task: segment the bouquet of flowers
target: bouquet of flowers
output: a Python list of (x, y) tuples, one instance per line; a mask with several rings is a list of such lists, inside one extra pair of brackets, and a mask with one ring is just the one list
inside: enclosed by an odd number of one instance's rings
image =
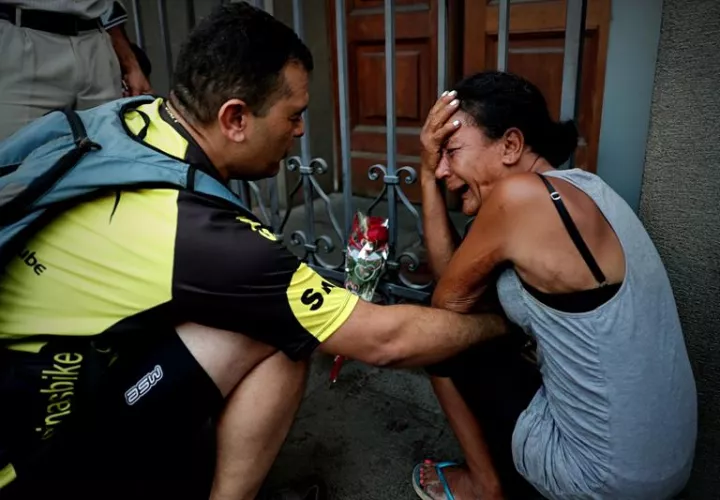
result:
[[(384, 271), (388, 255), (388, 220), (381, 217), (369, 216), (357, 211), (354, 218), (353, 224), (346, 250), (345, 277), (345, 288), (367, 301), (372, 301), (375, 290)], [(332, 368), (330, 378), (332, 382), (336, 382), (344, 360), (343, 356), (336, 356)]]

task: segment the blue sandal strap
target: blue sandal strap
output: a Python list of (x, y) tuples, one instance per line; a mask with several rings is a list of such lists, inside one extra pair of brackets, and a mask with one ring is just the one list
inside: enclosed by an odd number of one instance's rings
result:
[(442, 470), (444, 468), (448, 467), (457, 466), (457, 463), (451, 462), (442, 462), (434, 465), (437, 473), (438, 477), (443, 485), (446, 496), (446, 500), (456, 500), (452, 492), (449, 487), (448, 483)]

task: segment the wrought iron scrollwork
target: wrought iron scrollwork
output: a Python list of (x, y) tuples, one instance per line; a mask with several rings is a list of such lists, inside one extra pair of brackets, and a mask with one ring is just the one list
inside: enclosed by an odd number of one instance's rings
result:
[[(230, 186), (233, 191), (239, 196), (247, 208), (251, 210), (258, 216), (262, 223), (276, 231), (280, 221), (280, 214), (277, 189), (277, 178), (273, 177), (259, 182), (239, 180), (231, 181)], [(266, 195), (263, 194), (263, 190), (267, 191)]]
[[(329, 270), (341, 270), (344, 265), (344, 251), (342, 261), (338, 264), (333, 264), (325, 260), (322, 256), (332, 254), (337, 248), (330, 235), (315, 236), (315, 224), (314, 201), (316, 197), (321, 199), (338, 242), (342, 244), (344, 240), (341, 228), (332, 206), (330, 199), (314, 176), (326, 173), (329, 169), (326, 161), (321, 158), (313, 158), (305, 165), (301, 157), (294, 156), (287, 159), (287, 169), (291, 172), (297, 171), (301, 176), (291, 191), (290, 196), (291, 201), (302, 187), (305, 206), (305, 230), (295, 230), (290, 237), (290, 244), (294, 246), (302, 246), (304, 254), (302, 258), (310, 264)], [(287, 223), (291, 209), (289, 207), (279, 227), (279, 232), (283, 232)]]
[[(422, 247), (424, 236), (421, 217), (417, 210), (409, 200), (401, 188), (401, 181), (408, 185), (412, 184), (417, 181), (417, 173), (414, 168), (407, 166), (398, 168), (395, 175), (389, 175), (386, 166), (379, 164), (375, 164), (368, 168), (368, 178), (374, 181), (383, 180), (383, 187), (380, 193), (371, 204), (368, 210), (369, 214), (386, 198), (390, 204), (396, 197), (414, 219), (416, 232), (418, 237), (415, 243), (407, 248)], [(389, 288), (390, 295), (398, 295), (399, 290), (398, 285), (402, 285), (411, 291), (410, 296), (418, 301), (428, 297), (433, 284), (432, 280), (419, 283), (415, 282), (409, 278), (420, 268), (420, 260), (415, 252), (405, 248), (398, 256), (394, 240), (391, 245), (387, 266), (389, 280), (397, 282)], [(389, 224), (397, 229), (399, 222), (397, 210), (391, 206), (388, 211), (389, 219)], [(392, 190), (395, 196), (389, 196)]]
[[(237, 189), (240, 195), (266, 225), (272, 227), (277, 237), (300, 250), (298, 256), (323, 275), (338, 282), (343, 282), (345, 258), (345, 237), (338, 218), (334, 212), (331, 199), (314, 176), (327, 173), (329, 169), (327, 162), (321, 158), (314, 158), (305, 165), (299, 155), (287, 158), (286, 167), (289, 172), (296, 172), (301, 175), (289, 192), (290, 203), (281, 218), (278, 201), (277, 180), (273, 178), (262, 181), (245, 181), (238, 183)], [(402, 301), (425, 301), (429, 298), (433, 284), (431, 279), (418, 281), (418, 272), (421, 268), (421, 261), (414, 249), (423, 247), (423, 231), (421, 215), (402, 190), (402, 185), (410, 185), (417, 181), (417, 172), (410, 165), (398, 168), (395, 175), (389, 175), (386, 166), (376, 163), (368, 169), (368, 178), (375, 181), (383, 181), (383, 186), (380, 193), (372, 202), (366, 212), (371, 215), (381, 202), (393, 200), (395, 206), (388, 205), (389, 226), (397, 233), (400, 221), (397, 206), (402, 206), (412, 217), (417, 238), (415, 242), (402, 248), (397, 248), (396, 239), (392, 240), (385, 273), (377, 291), (380, 301), (391, 303)], [(293, 208), (292, 201), (302, 189), (304, 199), (303, 228), (292, 231), (287, 238), (285, 232), (292, 211), (301, 207)], [(331, 234), (316, 235), (316, 202), (320, 200), (332, 228)], [(330, 254), (340, 258), (338, 263), (327, 261)], [(352, 196), (352, 193), (343, 193), (343, 196)]]

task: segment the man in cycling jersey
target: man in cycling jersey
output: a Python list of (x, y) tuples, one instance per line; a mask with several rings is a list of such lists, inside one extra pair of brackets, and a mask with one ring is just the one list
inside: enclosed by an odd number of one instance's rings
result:
[[(504, 319), (494, 315), (467, 315), (412, 305), (379, 306), (362, 300), (326, 280), (293, 255), (250, 211), (242, 211), (225, 201), (190, 190), (156, 187), (113, 192), (66, 209), (30, 238), (6, 268), (0, 285), (0, 492), (26, 498), (140, 496), (148, 491), (143, 485), (167, 473), (180, 485), (195, 472), (171, 459), (187, 448), (191, 435), (212, 417), (216, 419), (216, 454), (210, 494), (211, 499), (253, 500), (288, 432), (303, 395), (308, 357), (315, 351), (352, 358), (372, 365), (400, 367), (422, 366), (441, 361), (478, 342), (504, 333)], [(312, 55), (294, 32), (268, 14), (243, 2), (219, 7), (193, 30), (178, 56), (170, 98), (145, 97), (129, 99), (118, 114), (126, 133), (145, 147), (191, 164), (194, 168), (223, 182), (233, 178), (258, 179), (275, 175), (295, 138), (303, 135), (303, 111), (308, 107), (308, 77), (313, 68)], [(112, 168), (122, 168), (134, 159), (119, 158)]]

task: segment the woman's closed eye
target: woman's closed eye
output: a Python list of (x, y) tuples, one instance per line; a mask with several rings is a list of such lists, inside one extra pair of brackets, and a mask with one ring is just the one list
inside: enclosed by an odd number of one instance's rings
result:
[(452, 158), (454, 156), (455, 152), (459, 150), (461, 148), (457, 147), (453, 147), (455, 148), (445, 148), (445, 150), (444, 151), (448, 158)]

